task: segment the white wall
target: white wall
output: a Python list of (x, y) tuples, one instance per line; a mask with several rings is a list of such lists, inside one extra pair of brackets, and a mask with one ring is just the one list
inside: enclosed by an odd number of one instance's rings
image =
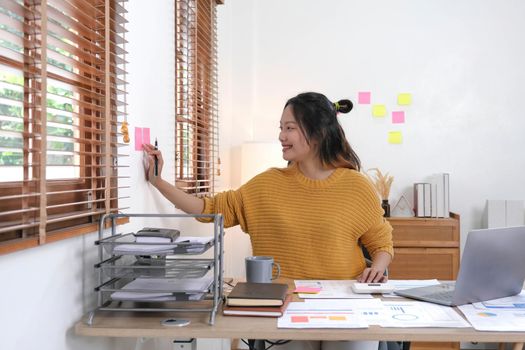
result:
[[(372, 120), (369, 106), (357, 105), (352, 113), (340, 117), (348, 138), (361, 158), (364, 168), (377, 167), (395, 176), (390, 202), (394, 202), (404, 193), (412, 202), (412, 184), (435, 172), (449, 172), (451, 181), (451, 209), (461, 215), (462, 241), (469, 229), (482, 227), (482, 215), (486, 199), (524, 199), (525, 158), (520, 154), (525, 145), (525, 122), (522, 100), (525, 90), (523, 83), (525, 76), (525, 24), (522, 20), (525, 5), (523, 1), (469, 0), (428, 0), (424, 1), (408, 0), (382, 1), (328, 0), (321, 2), (313, 0), (229, 0), (220, 14), (219, 24), (227, 26), (221, 33), (220, 71), (229, 73), (221, 82), (222, 108), (231, 114), (231, 121), (221, 115), (221, 120), (239, 126), (230, 135), (224, 135), (232, 126), (222, 124), (222, 135), (234, 143), (277, 139), (277, 125), (285, 100), (302, 91), (316, 91), (324, 93), (331, 99), (349, 98), (356, 102), (357, 91), (372, 91), (374, 103), (385, 103), (389, 112), (396, 107), (396, 94), (409, 91), (413, 96), (413, 104), (406, 108), (406, 123), (396, 128), (388, 120)], [(401, 130), (405, 139), (402, 145), (388, 145), (386, 135), (389, 130)]]
[[(451, 208), (462, 215), (462, 234), (481, 225), (484, 199), (525, 199), (525, 187), (522, 183), (525, 160), (520, 154), (525, 145), (522, 137), (525, 121), (519, 98), (524, 95), (525, 62), (525, 22), (519, 20), (525, 9), (522, 1), (470, 0), (393, 0), (362, 1), (350, 0), (293, 0), (281, 1), (228, 0), (219, 8), (220, 132), (222, 175), (219, 186), (222, 190), (237, 185), (240, 171), (236, 150), (245, 142), (269, 142), (277, 140), (278, 122), (285, 100), (301, 91), (311, 90), (323, 92), (331, 99), (354, 98), (358, 90), (370, 90), (389, 107), (394, 106), (396, 92), (407, 91), (413, 93), (414, 103), (407, 110), (407, 122), (402, 128), (406, 140), (399, 146), (387, 145), (385, 134), (390, 128), (389, 122), (372, 121), (367, 107), (359, 106), (342, 120), (347, 135), (367, 168), (377, 166), (395, 176), (392, 198), (407, 192), (413, 183), (434, 172), (447, 171), (451, 173)], [(85, 349), (121, 349), (134, 347), (133, 340), (78, 337), (72, 331), (73, 324), (94, 305), (95, 274), (92, 266), (97, 259), (94, 245), (95, 233), (0, 257), (0, 328), (2, 332), (2, 349), (80, 350)], [(129, 114), (130, 128), (150, 126), (153, 137), (157, 137), (165, 155), (173, 153), (174, 68), (173, 59), (173, 2), (166, 0), (128, 2)], [(129, 212), (177, 212), (174, 208), (146, 184), (143, 178), (140, 152), (130, 151), (131, 200)], [(226, 275), (243, 275), (242, 256), (234, 253), (247, 247), (246, 236), (233, 227), (226, 236)], [(173, 180), (173, 157), (167, 157), (164, 177)], [(128, 229), (142, 226), (137, 219)]]

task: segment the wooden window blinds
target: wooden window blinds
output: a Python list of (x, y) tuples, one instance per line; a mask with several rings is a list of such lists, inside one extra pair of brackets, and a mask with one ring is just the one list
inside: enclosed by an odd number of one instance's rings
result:
[(187, 192), (201, 196), (213, 194), (216, 177), (220, 175), (218, 149), (218, 102), (217, 69), (217, 37), (216, 33), (217, 23), (216, 6), (223, 1), (211, 0), (176, 0), (175, 54), (176, 74), (175, 90), (176, 94), (176, 178), (177, 186)]
[(0, 6), (0, 254), (13, 251), (78, 234), (95, 231), (95, 222), (101, 214), (119, 210), (119, 189), (124, 188), (127, 176), (119, 176), (120, 158), (126, 155), (127, 149), (122, 141), (121, 126), (126, 119), (125, 24), (125, 9), (122, 1), (110, 0), (1, 0)]

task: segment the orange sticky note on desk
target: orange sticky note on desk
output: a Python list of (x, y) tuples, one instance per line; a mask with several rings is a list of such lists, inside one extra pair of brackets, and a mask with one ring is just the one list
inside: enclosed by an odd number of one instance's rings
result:
[(315, 294), (320, 292), (321, 290), (321, 288), (317, 287), (298, 287), (292, 292), (297, 293), (304, 293)]

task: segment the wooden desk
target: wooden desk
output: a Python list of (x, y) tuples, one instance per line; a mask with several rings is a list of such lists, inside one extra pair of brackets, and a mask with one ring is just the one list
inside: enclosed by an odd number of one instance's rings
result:
[[(229, 317), (218, 314), (214, 326), (208, 325), (208, 313), (159, 313), (117, 312), (97, 311), (91, 326), (86, 325), (86, 317), (75, 325), (76, 334), (86, 336), (109, 337), (166, 337), (175, 339), (196, 338), (221, 338), (230, 339), (239, 338), (313, 340), (375, 340), (440, 342), (444, 340), (458, 342), (498, 342), (521, 343), (515, 345), (514, 350), (521, 350), (525, 338), (525, 332), (479, 332), (471, 328), (384, 328), (377, 326), (371, 326), (367, 329), (277, 329), (277, 318), (249, 317)], [(192, 323), (185, 327), (165, 327), (160, 324), (161, 320), (172, 317), (190, 319)]]

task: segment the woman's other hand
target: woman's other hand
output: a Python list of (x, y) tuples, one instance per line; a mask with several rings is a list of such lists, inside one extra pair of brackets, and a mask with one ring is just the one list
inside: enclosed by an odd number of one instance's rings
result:
[(388, 252), (380, 251), (374, 254), (373, 261), (370, 267), (365, 268), (362, 273), (357, 279), (358, 282), (363, 283), (384, 283), (388, 281), (388, 277), (384, 274), (391, 261), (392, 257)]
[[(153, 145), (149, 144), (143, 144), (144, 156), (147, 157), (147, 166), (145, 166), (145, 174), (146, 178), (152, 185), (156, 186), (158, 181), (161, 180), (161, 176), (163, 165), (163, 160), (161, 151), (156, 149)], [(157, 160), (157, 165), (158, 169), (157, 176), (154, 175), (155, 157)]]
[(363, 270), (363, 272), (357, 279), (358, 282), (363, 283), (386, 283), (388, 280), (388, 276), (384, 275), (385, 269), (380, 269), (376, 268), (372, 267), (368, 267)]

